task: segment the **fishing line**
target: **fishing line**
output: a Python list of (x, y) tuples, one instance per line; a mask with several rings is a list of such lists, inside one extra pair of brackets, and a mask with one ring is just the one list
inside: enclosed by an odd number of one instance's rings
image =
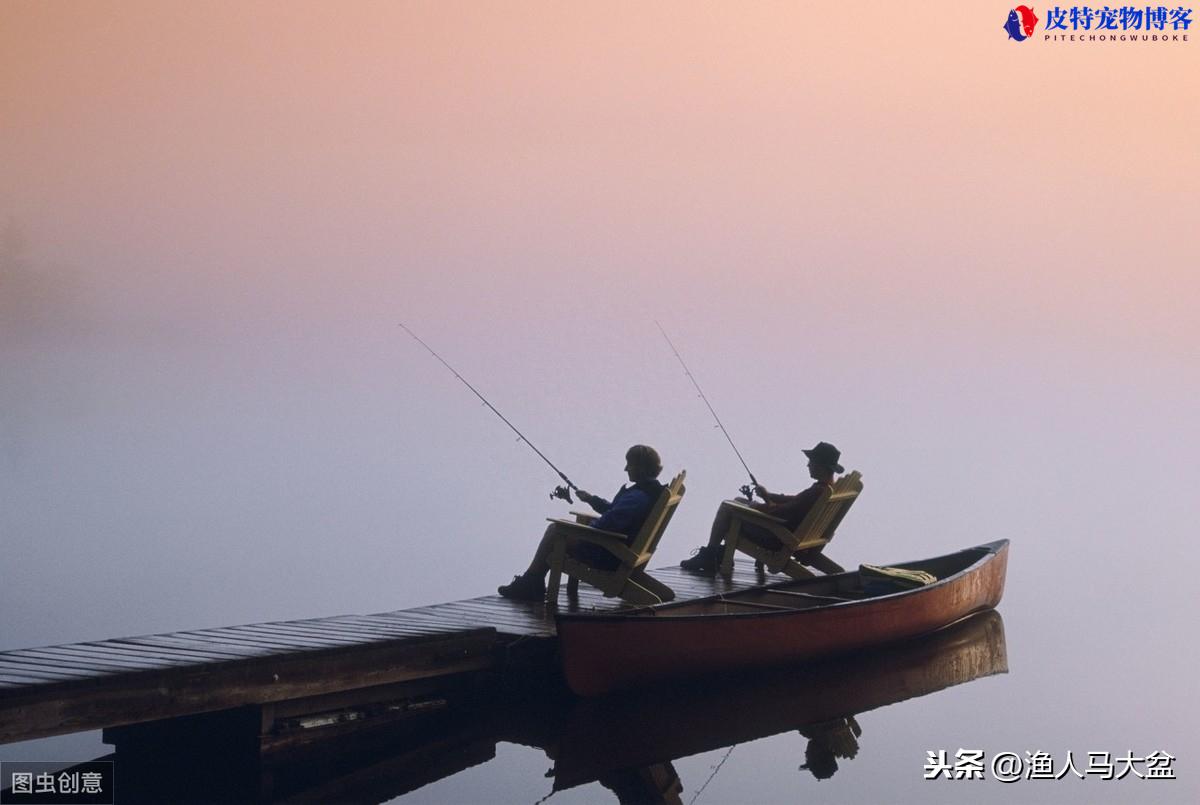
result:
[(518, 440), (523, 442), (527, 445), (548, 465), (554, 470), (567, 486), (558, 486), (550, 495), (551, 499), (556, 498), (565, 500), (569, 503), (574, 503), (569, 492), (573, 489), (578, 491), (578, 487), (534, 445), (493, 405), (471, 384), (440, 355), (403, 323), (399, 321), (398, 325), (419, 343), (469, 389), (518, 436)]
[(721, 760), (716, 766), (713, 771), (705, 782), (697, 791), (689, 801), (689, 805), (693, 805), (722, 767), (728, 759), (733, 750), (738, 744), (731, 745)]
[(656, 320), (655, 322), (684, 371), (710, 412), (750, 478), (751, 485), (743, 486), (739, 489), (748, 499), (752, 498), (754, 489), (759, 485), (754, 475), (749, 468), (725, 427), (693, 375), (688, 368), (682, 357), (660, 323)]

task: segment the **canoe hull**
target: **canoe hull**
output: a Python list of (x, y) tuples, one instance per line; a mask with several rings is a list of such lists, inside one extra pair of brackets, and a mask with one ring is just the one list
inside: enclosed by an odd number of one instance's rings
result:
[(566, 682), (576, 694), (587, 697), (672, 678), (731, 672), (747, 668), (778, 666), (818, 657), (843, 653), (934, 632), (976, 612), (994, 608), (1001, 599), (1006, 575), (1008, 543), (1007, 539), (969, 550), (980, 552), (980, 558), (960, 571), (929, 586), (872, 598), (795, 611), (673, 617), (654, 617), (623, 615), (560, 615), (556, 620)]

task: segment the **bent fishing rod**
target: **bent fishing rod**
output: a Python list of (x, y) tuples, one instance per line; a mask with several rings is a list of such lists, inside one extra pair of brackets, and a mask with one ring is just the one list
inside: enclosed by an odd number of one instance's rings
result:
[(441, 363), (472, 392), (516, 434), (522, 442), (529, 446), (543, 461), (553, 469), (567, 486), (557, 486), (549, 495), (551, 499), (561, 499), (573, 504), (570, 490), (578, 491), (578, 487), (535, 446), (497, 409), (473, 386), (443, 358), (402, 322), (398, 324), (403, 329)]
[(740, 486), (739, 491), (748, 499), (752, 499), (755, 490), (759, 485), (754, 475), (750, 470), (744, 459), (698, 383), (688, 368), (682, 357), (660, 323), (656, 320), (655, 322), (687, 376), (712, 415), (716, 423), (733, 449), (749, 477), (752, 484)]

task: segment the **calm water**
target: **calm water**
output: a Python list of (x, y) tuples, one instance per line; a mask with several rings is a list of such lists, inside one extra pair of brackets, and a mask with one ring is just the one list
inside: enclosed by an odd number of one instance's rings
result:
[[(359, 798), (435, 803), (640, 801), (653, 789), (682, 802), (1193, 802), (1197, 795), (1195, 716), (1194, 546), (1181, 538), (1194, 507), (1186, 471), (1127, 482), (1135, 442), (1152, 446), (1160, 460), (1180, 469), (1187, 444), (1171, 442), (1172, 425), (1147, 418), (1133, 436), (1096, 437), (1099, 413), (1076, 407), (1087, 394), (1051, 390), (1027, 410), (1012, 413), (1034, 431), (1025, 437), (1013, 421), (962, 425), (960, 452), (978, 452), (984, 473), (964, 480), (934, 470), (938, 455), (914, 459), (940, 481), (916, 495), (907, 476), (886, 471), (909, 458), (887, 441), (847, 462), (864, 470), (867, 488), (830, 552), (843, 563), (914, 559), (1004, 536), (1012, 540), (1008, 585), (999, 615), (918, 644), (716, 690), (679, 689), (632, 701), (554, 703), (428, 726), (346, 760), (328, 757), (329, 777), (275, 779), (281, 796), (296, 786), (325, 801)], [(388, 407), (422, 395), (390, 378), (364, 382), (351, 399), (314, 380), (337, 370), (327, 363), (260, 383), (272, 360), (233, 361), (156, 345), (117, 350), (8, 350), (5, 355), (1, 519), (7, 556), (2, 572), (3, 648), (257, 621), (376, 611), (485, 594), (523, 561), (544, 516), (562, 514), (537, 483), (544, 477), (519, 446), (495, 437), (485, 414), (432, 383), (426, 388), (452, 409), (417, 428)], [(1082, 772), (1091, 751), (1123, 756), (1171, 753), (1176, 780), (1023, 780), (1014, 782), (922, 780), (928, 752), (1048, 752), (1059, 771), (1070, 753)], [(732, 491), (693, 468), (730, 463), (714, 436), (710, 452), (688, 457), (689, 479), (699, 475), (660, 550), (664, 565), (700, 542), (717, 500)], [(0, 760), (83, 761), (109, 752), (96, 732), (0, 747)], [(462, 482), (446, 464), (461, 443), (481, 443), (473, 476), (488, 479), (448, 505), (428, 505)], [(1069, 472), (1028, 474), (1027, 454), (1049, 440), (1076, 457)], [(823, 743), (836, 754), (837, 772), (821, 779), (801, 766)], [(1115, 386), (1102, 388), (1118, 407), (1134, 395)], [(1145, 402), (1150, 412), (1177, 405), (1170, 394)], [(512, 477), (496, 481), (488, 467), (508, 461)], [(605, 461), (592, 477), (620, 479)], [(747, 427), (760, 451), (770, 438)]]

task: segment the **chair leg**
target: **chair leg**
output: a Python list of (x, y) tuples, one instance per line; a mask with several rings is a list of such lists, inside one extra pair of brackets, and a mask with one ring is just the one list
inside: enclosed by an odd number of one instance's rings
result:
[(579, 579), (577, 577), (568, 575), (567, 584), (567, 598), (573, 600), (578, 598)]
[(810, 579), (818, 576), (801, 565), (798, 561), (791, 560), (782, 568), (782, 572), (792, 578), (799, 580)]
[(662, 602), (667, 602), (675, 599), (675, 593), (670, 587), (641, 570), (630, 575), (629, 581), (634, 583), (656, 596)]
[(727, 579), (731, 577), (734, 564), (734, 558), (740, 539), (740, 524), (735, 518), (725, 536), (724, 543), (724, 548), (719, 568), (720, 574)]
[(632, 604), (641, 605), (649, 605), (661, 603), (662, 599), (658, 595), (642, 586), (638, 581), (630, 577), (617, 595), (624, 601)]
[(824, 556), (822, 552), (818, 551), (806, 559), (805, 564), (815, 568), (826, 574), (843, 573), (846, 569), (828, 557)]
[(566, 553), (565, 543), (559, 541), (552, 549), (548, 561), (550, 568), (549, 575), (547, 580), (545, 600), (550, 603), (556, 603), (561, 579), (563, 563)]

